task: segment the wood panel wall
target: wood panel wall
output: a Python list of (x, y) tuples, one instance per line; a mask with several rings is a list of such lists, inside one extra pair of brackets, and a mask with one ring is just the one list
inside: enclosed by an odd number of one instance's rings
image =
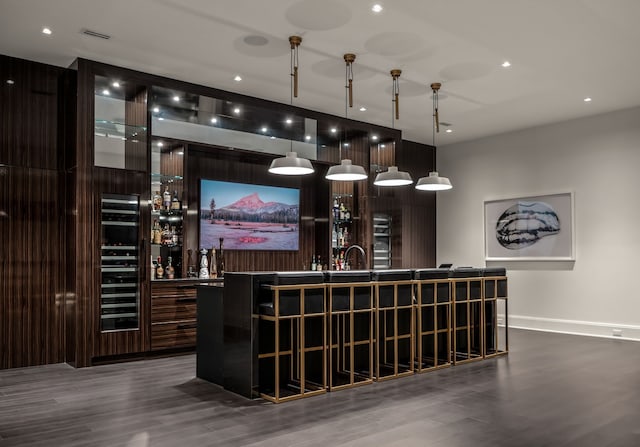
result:
[[(8, 57), (0, 56), (0, 185), (0, 233), (6, 237), (0, 246), (0, 363), (0, 369), (54, 363), (64, 361), (64, 302), (65, 258), (64, 183), (60, 168), (63, 158), (58, 155), (59, 87), (63, 70), (59, 68)], [(7, 84), (9, 78), (15, 83)]]

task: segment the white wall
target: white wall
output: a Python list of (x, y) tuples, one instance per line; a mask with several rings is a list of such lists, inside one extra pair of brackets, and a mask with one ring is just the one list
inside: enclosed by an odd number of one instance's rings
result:
[(640, 339), (640, 108), (626, 110), (524, 130), (440, 148), (437, 152), (439, 172), (451, 179), (455, 189), (437, 194), (437, 262), (452, 262), (456, 265), (484, 266), (483, 204), (484, 200), (574, 191), (576, 262), (514, 262), (490, 263), (507, 266), (509, 279), (509, 326), (607, 336), (612, 336), (615, 329), (621, 329), (623, 338)]

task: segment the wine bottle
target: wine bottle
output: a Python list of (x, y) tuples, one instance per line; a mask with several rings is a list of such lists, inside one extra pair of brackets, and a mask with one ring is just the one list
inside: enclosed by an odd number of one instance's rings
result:
[(219, 245), (220, 255), (218, 263), (218, 274), (219, 278), (224, 276), (225, 268), (225, 260), (224, 256), (223, 247), (224, 238), (219, 238)]
[(316, 269), (316, 259), (315, 255), (316, 254), (312, 255), (312, 261), (311, 259), (310, 269), (311, 271), (315, 271)]
[(177, 190), (174, 190), (174, 194), (171, 203), (171, 210), (180, 210), (181, 208), (181, 203), (178, 197), (178, 193)]
[(171, 194), (169, 191), (169, 187), (165, 185), (165, 190), (163, 194), (163, 206), (165, 210), (170, 210), (171, 206), (172, 199)]
[(211, 252), (210, 273), (209, 277), (214, 279), (217, 278), (218, 274), (217, 269), (218, 268), (217, 263), (217, 258), (216, 249), (212, 247)]
[(174, 279), (175, 277), (175, 269), (172, 264), (172, 258), (170, 255), (167, 259), (167, 264), (166, 273), (167, 279)]
[(162, 266), (161, 258), (160, 255), (157, 259), (156, 275), (156, 279), (163, 279), (164, 275), (164, 270)]

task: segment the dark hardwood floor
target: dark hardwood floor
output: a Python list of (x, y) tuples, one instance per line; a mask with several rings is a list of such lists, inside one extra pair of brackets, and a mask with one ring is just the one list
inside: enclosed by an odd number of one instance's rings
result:
[(510, 330), (511, 353), (507, 356), (277, 405), (258, 401), (249, 401), (195, 378), (195, 356), (191, 355), (77, 369), (61, 364), (0, 371), (0, 446), (235, 446), (475, 446), (540, 446), (603, 447), (640, 446), (640, 343), (518, 330)]

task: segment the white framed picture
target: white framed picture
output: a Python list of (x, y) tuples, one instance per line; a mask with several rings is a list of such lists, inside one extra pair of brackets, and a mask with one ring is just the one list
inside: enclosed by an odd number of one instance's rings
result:
[(573, 192), (484, 201), (485, 260), (490, 261), (530, 261), (535, 260), (548, 261), (557, 260), (562, 261), (575, 260), (574, 247)]

